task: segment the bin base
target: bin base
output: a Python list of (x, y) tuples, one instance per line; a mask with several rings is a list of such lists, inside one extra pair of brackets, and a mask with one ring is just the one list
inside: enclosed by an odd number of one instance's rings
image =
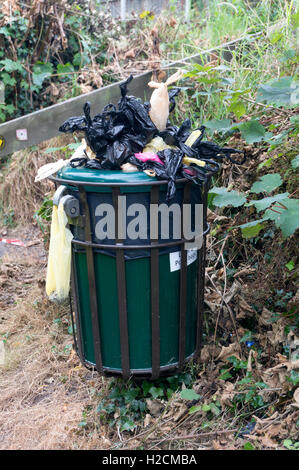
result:
[[(160, 368), (160, 372), (159, 377), (165, 377), (174, 375), (174, 374), (182, 372), (183, 367), (177, 362), (170, 365), (162, 366)], [(137, 380), (144, 380), (142, 379), (151, 380), (152, 378), (152, 368), (146, 369), (134, 369), (130, 370), (130, 378), (133, 378)], [(118, 369), (103, 367), (102, 375), (109, 377), (123, 377), (123, 369)], [(92, 370), (97, 370), (96, 365), (86, 360), (81, 359), (77, 350), (77, 354), (81, 362), (87, 369)], [(184, 362), (183, 366), (185, 366), (193, 360), (198, 359), (199, 354), (195, 352), (187, 357)]]

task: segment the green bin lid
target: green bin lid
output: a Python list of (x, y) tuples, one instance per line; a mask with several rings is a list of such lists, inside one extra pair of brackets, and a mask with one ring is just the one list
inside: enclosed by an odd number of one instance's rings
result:
[(128, 172), (121, 171), (117, 170), (101, 170), (95, 169), (77, 168), (73, 168), (69, 165), (60, 170), (57, 174), (58, 178), (75, 181), (81, 181), (87, 184), (90, 183), (127, 183), (129, 187), (131, 184), (140, 183), (147, 183), (157, 181), (157, 177), (151, 177), (142, 171)]

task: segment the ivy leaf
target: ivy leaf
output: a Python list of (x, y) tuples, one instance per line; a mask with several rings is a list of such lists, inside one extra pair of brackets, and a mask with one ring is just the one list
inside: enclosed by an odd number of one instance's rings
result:
[(258, 212), (259, 212), (266, 209), (271, 206), (274, 202), (277, 202), (282, 201), (288, 198), (289, 194), (289, 193), (285, 192), (287, 193), (276, 194), (278, 195), (268, 197), (258, 200), (253, 200), (246, 204), (246, 206), (250, 206), (254, 205), (257, 211)]
[(83, 66), (90, 63), (90, 59), (88, 55), (88, 53), (84, 52), (82, 54), (78, 52), (78, 53), (75, 54), (73, 60), (73, 64), (76, 66)]
[(210, 403), (210, 411), (216, 416), (218, 416), (221, 412), (220, 408), (213, 403)]
[(13, 86), (16, 84), (16, 80), (13, 76), (12, 78), (9, 73), (5, 72), (4, 71), (1, 75), (1, 79), (4, 84), (9, 86)]
[(159, 388), (152, 386), (149, 390), (150, 395), (154, 398), (157, 399), (155, 398), (162, 397), (164, 394), (164, 392), (162, 388)]
[(282, 180), (280, 174), (276, 173), (272, 173), (274, 174), (268, 174), (261, 177), (259, 181), (255, 182), (252, 186), (250, 190), (250, 192), (257, 193), (264, 192), (268, 193), (271, 192), (277, 188), (282, 185)]
[(278, 205), (273, 208), (275, 210), (267, 209), (265, 213), (265, 218), (269, 219), (274, 221), (276, 226), (281, 229), (284, 238), (291, 236), (299, 226), (299, 200), (289, 198), (284, 200), (283, 204), (284, 208)]
[(298, 155), (292, 160), (291, 165), (294, 170), (295, 169), (299, 167), (299, 155)]
[(57, 73), (60, 74), (66, 74), (66, 75), (71, 72), (74, 72), (74, 68), (72, 64), (69, 62), (65, 64), (58, 64), (57, 67)]
[(240, 229), (241, 227), (241, 231), (244, 238), (252, 238), (258, 235), (261, 229), (262, 230), (264, 227), (265, 226), (261, 223), (266, 219), (259, 219), (239, 226)]
[(9, 73), (10, 72), (17, 71), (21, 72), (23, 71), (23, 67), (21, 62), (17, 61), (14, 61), (10, 59), (7, 58), (2, 60), (1, 59), (0, 64), (5, 67), (5, 71)]
[(297, 450), (299, 447), (299, 442), (293, 442), (292, 440), (288, 439), (284, 440), (283, 443), (284, 447), (285, 447), (289, 450)]
[(230, 191), (223, 187), (213, 187), (208, 193), (213, 194), (217, 195), (213, 198), (212, 203), (213, 204), (218, 207), (224, 207), (229, 206), (238, 207), (242, 205), (246, 202), (246, 197), (242, 194), (234, 190)]
[(189, 414), (193, 414), (194, 413), (202, 410), (202, 406), (200, 405), (196, 405), (198, 406), (192, 406), (189, 410)]
[(180, 396), (182, 399), (189, 400), (198, 400), (202, 397), (200, 395), (196, 393), (193, 389), (185, 389), (181, 391)]
[(41, 87), (45, 79), (50, 77), (53, 71), (53, 67), (51, 63), (46, 63), (38, 62), (34, 65), (33, 69), (32, 78), (34, 85)]
[(238, 127), (241, 132), (242, 136), (246, 141), (249, 145), (250, 144), (264, 140), (266, 133), (264, 126), (261, 125), (258, 119), (252, 119), (249, 121), (245, 122), (238, 125)]
[(228, 370), (226, 369), (221, 369), (220, 371), (221, 373), (219, 377), (218, 378), (222, 380), (226, 380), (230, 378), (232, 378), (232, 376)]
[(15, 106), (12, 104), (6, 104), (5, 107), (5, 112), (11, 115), (13, 114), (15, 110)]
[(133, 420), (127, 419), (122, 423), (120, 430), (121, 428), (121, 431), (131, 431), (136, 428), (137, 425), (135, 424)]
[(0, 30), (0, 34), (2, 34), (6, 36), (9, 36), (10, 34), (9, 29), (6, 27), (1, 27)]

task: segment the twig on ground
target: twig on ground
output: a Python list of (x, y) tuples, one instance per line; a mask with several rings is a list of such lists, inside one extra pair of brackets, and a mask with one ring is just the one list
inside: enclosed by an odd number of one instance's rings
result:
[(279, 114), (282, 114), (289, 115), (289, 110), (285, 109), (281, 109), (274, 106), (268, 105), (258, 102), (253, 99), (243, 96), (241, 96), (242, 99), (258, 106), (268, 109), (270, 109)]
[[(216, 435), (220, 434), (224, 434), (233, 433), (238, 431), (238, 428), (233, 428), (235, 429), (228, 430), (214, 431), (203, 433), (187, 435), (180, 436), (168, 438), (166, 438), (158, 442), (159, 444), (163, 442), (170, 441), (184, 440), (193, 439), (199, 439), (202, 437), (207, 437)], [(155, 441), (155, 438), (151, 439)]]

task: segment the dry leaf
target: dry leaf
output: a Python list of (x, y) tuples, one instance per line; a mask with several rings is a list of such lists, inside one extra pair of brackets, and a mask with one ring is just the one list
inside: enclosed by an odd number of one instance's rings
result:
[(267, 335), (268, 338), (270, 342), (273, 346), (276, 346), (280, 344), (284, 341), (285, 337), (285, 325), (281, 322), (280, 322), (272, 325), (272, 331), (269, 331)]
[(287, 380), (290, 370), (294, 370), (299, 368), (299, 360), (295, 361), (286, 361), (266, 370), (262, 375), (263, 381), (271, 388), (275, 388), (282, 387), (286, 391), (291, 390), (293, 387), (292, 383)]
[(131, 49), (125, 53), (124, 57), (125, 59), (130, 58), (135, 58), (136, 54), (136, 50), (133, 48)]
[(144, 421), (144, 427), (146, 427), (152, 422), (152, 418), (150, 414), (146, 414)]
[(80, 84), (80, 89), (83, 95), (84, 94), (91, 92), (93, 90), (92, 86), (88, 85), (86, 85), (83, 83)]
[(255, 419), (256, 423), (256, 429), (258, 429), (260, 427), (262, 427), (272, 422), (270, 421), (276, 420), (277, 417), (278, 419), (279, 414), (277, 410), (276, 412), (272, 414), (272, 415), (267, 418), (262, 419), (255, 415), (251, 416)]
[(240, 294), (239, 293), (238, 298), (239, 311), (236, 316), (237, 319), (241, 319), (253, 316), (255, 313), (253, 309), (250, 306), (244, 299), (244, 298), (240, 296)]
[(207, 211), (207, 217), (208, 221), (214, 222), (215, 221), (220, 221), (225, 220), (225, 221), (229, 220), (228, 217), (215, 214), (215, 213), (208, 208)]
[(224, 440), (220, 441), (213, 440), (212, 443), (213, 449), (216, 450), (235, 450), (235, 447), (230, 443)]
[(258, 352), (253, 350), (252, 348), (249, 353), (247, 366), (247, 370), (248, 372), (252, 372), (252, 359), (257, 357), (258, 353)]
[(186, 413), (188, 409), (185, 403), (181, 403), (179, 409), (175, 412), (177, 413), (173, 414), (173, 419), (175, 422), (179, 421), (179, 420), (182, 416), (186, 415)]
[(214, 440), (212, 442), (213, 449), (216, 450), (223, 450), (223, 447), (222, 446), (218, 441)]
[(240, 291), (242, 286), (241, 285), (238, 281), (234, 281), (232, 286), (228, 292), (224, 297), (225, 302), (228, 303), (229, 303), (238, 291)]
[(277, 448), (278, 446), (277, 442), (273, 441), (271, 438), (266, 435), (261, 438), (261, 442), (265, 447), (272, 448)]
[(164, 406), (162, 402), (156, 399), (146, 399), (146, 402), (151, 415), (155, 417), (160, 415), (161, 411), (162, 410)]
[(238, 356), (239, 346), (237, 342), (234, 342), (227, 347), (223, 346), (221, 351), (216, 360), (220, 360), (220, 359), (224, 361), (228, 359), (227, 358), (233, 355), (240, 359), (239, 354)]
[(102, 449), (106, 449), (110, 448), (112, 444), (110, 440), (108, 439), (103, 435), (100, 438), (101, 445), (100, 448)]
[(51, 82), (50, 85), (50, 89), (51, 97), (54, 98), (58, 96), (59, 94), (59, 90), (57, 86), (56, 87), (55, 83)]
[(273, 424), (268, 427), (266, 431), (266, 435), (271, 438), (274, 437), (278, 436), (280, 438), (284, 436), (286, 437), (287, 432), (288, 432), (285, 428), (284, 423), (279, 423), (277, 424)]
[(276, 356), (281, 364), (282, 363), (288, 362), (288, 361), (287, 357), (279, 353), (277, 353)]
[(202, 363), (206, 363), (210, 361), (213, 357), (214, 356), (220, 353), (220, 349), (218, 346), (214, 345), (206, 345), (201, 349), (200, 360)]
[(291, 404), (297, 408), (299, 408), (299, 388), (297, 388), (294, 393), (293, 398), (294, 402), (295, 403)]
[(269, 325), (274, 314), (265, 307), (263, 307), (262, 314), (258, 317), (258, 321), (260, 325), (269, 326)]
[(234, 384), (230, 382), (228, 382), (225, 386), (223, 392), (222, 392), (220, 397), (220, 401), (222, 408), (223, 410), (227, 404), (228, 407), (232, 405), (232, 400), (237, 392), (234, 389)]

